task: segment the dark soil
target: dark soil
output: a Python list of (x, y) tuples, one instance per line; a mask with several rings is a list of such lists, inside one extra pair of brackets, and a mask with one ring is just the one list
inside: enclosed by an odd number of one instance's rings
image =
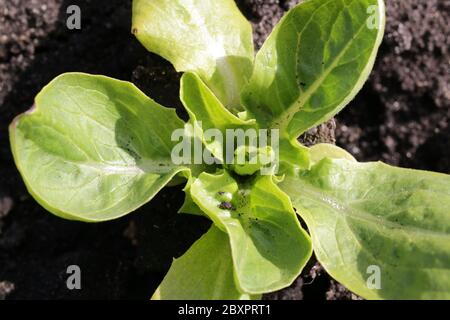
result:
[(345, 147), (360, 160), (381, 160), (394, 165), (450, 173), (450, 129), (449, 125), (450, 111), (450, 0), (416, 0), (400, 1), (388, 1), (387, 25), (386, 36), (375, 69), (367, 85), (355, 101), (338, 116), (338, 126), (336, 132), (337, 144)]
[[(148, 299), (171, 264), (173, 257), (179, 256), (208, 228), (208, 222), (198, 217), (175, 214), (183, 199), (181, 188), (167, 188), (148, 204), (130, 216), (109, 223), (89, 224), (65, 221), (46, 213), (28, 194), (14, 165), (9, 147), (7, 127), (13, 117), (29, 108), (39, 90), (54, 77), (64, 72), (79, 71), (105, 75), (134, 82), (145, 92), (164, 105), (177, 108), (183, 114), (178, 97), (178, 75), (166, 61), (145, 51), (130, 33), (131, 1), (115, 0), (0, 0), (0, 298), (15, 299)], [(388, 1), (388, 18), (387, 34), (374, 72), (364, 89), (350, 106), (334, 120), (302, 137), (308, 144), (334, 140), (335, 131), (337, 143), (352, 152), (361, 161), (381, 159), (387, 163), (450, 173), (450, 126), (449, 49), (450, 41), (450, 1), (445, 0)], [(291, 288), (265, 297), (280, 299), (353, 299), (357, 298), (331, 279), (313, 259), (302, 275)], [(258, 48), (283, 12), (299, 1), (251, 0), (237, 0), (239, 6), (255, 27), (255, 44)], [(67, 6), (78, 4), (82, 11), (82, 31), (70, 31), (65, 26)], [(82, 269), (82, 290), (68, 290), (66, 286), (66, 268), (74, 263)]]

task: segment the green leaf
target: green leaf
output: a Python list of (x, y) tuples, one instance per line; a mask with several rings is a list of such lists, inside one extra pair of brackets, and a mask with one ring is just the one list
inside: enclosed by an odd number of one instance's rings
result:
[(151, 299), (158, 300), (245, 300), (259, 298), (240, 292), (236, 287), (234, 280), (232, 260), (228, 236), (217, 228), (212, 226), (209, 231), (196, 242), (192, 246), (182, 257), (174, 260), (168, 273)]
[[(206, 136), (202, 138), (204, 144), (215, 158), (224, 163), (224, 156), (226, 153), (226, 146), (227, 130), (241, 130), (243, 137), (248, 130), (257, 130), (257, 125), (254, 119), (244, 120), (236, 116), (223, 106), (221, 102), (217, 99), (211, 91), (196, 74), (187, 72), (181, 77), (181, 99), (190, 116), (191, 122), (194, 125), (201, 121), (202, 128), (196, 127), (196, 132), (206, 132), (211, 129), (218, 131), (218, 135), (221, 139), (214, 136), (210, 137)], [(293, 170), (293, 163), (296, 168), (307, 169), (310, 165), (308, 149), (300, 144), (295, 139), (291, 142), (283, 138), (279, 143), (279, 154), (281, 169), (279, 172), (283, 173), (287, 170)]]
[(261, 126), (268, 128), (279, 128), (291, 138), (295, 138), (305, 131), (331, 118), (350, 102), (362, 87), (372, 69), (378, 48), (382, 40), (384, 29), (384, 5), (382, 0), (310, 0), (302, 3), (290, 11), (276, 27), (256, 56), (254, 72), (242, 95), (242, 99), (246, 108)]
[[(296, 178), (288, 177), (279, 185), (291, 198), (300, 215), (306, 222), (312, 237), (315, 255), (333, 277), (357, 294), (369, 299), (450, 299), (450, 176), (430, 172), (396, 168), (380, 163), (359, 163), (342, 159), (324, 159), (318, 163), (309, 171), (305, 172)], [(377, 289), (373, 271), (374, 266), (380, 270), (380, 288)]]
[[(196, 126), (196, 132), (201, 132), (203, 142), (211, 152), (220, 162), (224, 163), (226, 129), (240, 129), (244, 130), (255, 127), (255, 120), (249, 120), (246, 121), (239, 118), (226, 109), (213, 93), (196, 74), (188, 72), (182, 76), (181, 81), (180, 97), (190, 117), (192, 124)], [(209, 130), (214, 135), (210, 137), (202, 135)], [(201, 121), (201, 128), (198, 126)], [(221, 138), (218, 139), (217, 135)]]
[(280, 169), (278, 173), (280, 175), (286, 174), (289, 175), (293, 175), (297, 174), (300, 170), (309, 169), (311, 164), (311, 158), (309, 149), (298, 142), (297, 139), (281, 139), (279, 147), (280, 149), (279, 155), (280, 161)]
[(334, 159), (345, 159), (351, 161), (356, 162), (356, 160), (350, 153), (343, 149), (335, 145), (331, 144), (323, 143), (319, 143), (309, 148), (310, 152), (311, 160), (314, 164), (327, 157)]
[(246, 84), (251, 73), (254, 54), (251, 25), (240, 12), (233, 0), (133, 0), (133, 32), (141, 43), (150, 51), (155, 53), (170, 61), (175, 67), (177, 71), (190, 71), (198, 73), (221, 101), (230, 109), (240, 109), (240, 96), (241, 88)]
[(291, 284), (301, 271), (311, 255), (311, 243), (308, 235), (301, 227), (296, 217), (289, 199), (274, 183), (271, 176), (262, 176), (239, 183), (225, 171), (221, 174), (213, 175), (204, 173), (192, 184), (191, 189), (192, 198), (203, 211), (215, 224), (220, 229), (228, 234), (230, 241), (236, 280), (241, 291), (256, 294), (278, 290)]
[[(204, 216), (203, 212), (202, 211), (197, 205), (192, 198), (191, 193), (191, 186), (192, 184), (197, 178), (200, 173), (196, 174), (192, 173), (188, 179), (185, 186), (183, 190), (185, 194), (185, 198), (183, 203), (181, 207), (178, 211), (178, 213), (190, 214), (193, 215)], [(205, 172), (209, 172), (209, 170), (205, 170)]]
[(197, 74), (189, 72), (186, 72), (181, 79), (180, 98), (188, 112), (192, 121), (201, 121), (204, 129), (210, 129), (214, 128), (219, 130), (224, 133), (226, 129), (234, 129), (252, 125), (255, 124), (255, 120), (242, 120), (226, 109), (214, 94), (205, 84)]
[(171, 151), (174, 144), (171, 140), (171, 134), (175, 129), (182, 128), (184, 124), (176, 115), (175, 110), (165, 108), (148, 98), (132, 84), (101, 76), (95, 76), (78, 73), (69, 73), (57, 77), (37, 95), (34, 108), (16, 118), (10, 126), (10, 139), (15, 161), (29, 191), (39, 203), (49, 211), (64, 218), (92, 222), (114, 219), (129, 213), (147, 202), (179, 172), (188, 169), (184, 167), (174, 166), (171, 160)]

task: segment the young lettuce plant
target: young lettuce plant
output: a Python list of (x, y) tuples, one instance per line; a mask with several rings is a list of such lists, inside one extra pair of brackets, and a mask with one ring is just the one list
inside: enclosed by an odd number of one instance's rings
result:
[[(180, 212), (203, 215), (212, 221), (212, 227), (181, 258), (175, 259), (168, 273), (154, 295), (154, 299), (254, 299), (292, 284), (314, 252), (329, 274), (357, 294), (367, 299), (450, 298), (450, 177), (442, 174), (397, 168), (380, 163), (359, 163), (347, 152), (335, 146), (322, 144), (307, 149), (296, 141), (300, 134), (334, 116), (357, 94), (371, 71), (384, 31), (384, 5), (382, 0), (305, 0), (284, 16), (255, 57), (250, 26), (232, 0), (133, 0), (133, 33), (148, 50), (165, 57), (182, 73), (180, 97), (190, 117), (188, 125), (179, 119), (174, 110), (163, 107), (146, 96), (132, 84), (101, 76), (71, 73), (58, 76), (38, 94), (33, 108), (15, 119), (10, 127), (10, 139), (15, 161), (30, 193), (47, 210), (62, 218), (90, 222), (97, 222), (119, 218), (148, 202), (163, 186), (185, 178), (186, 201)], [(279, 130), (279, 166), (269, 174), (261, 174), (262, 164), (229, 165), (225, 162), (226, 142), (204, 135), (210, 128), (226, 136), (227, 129)], [(171, 153), (178, 146), (172, 135), (181, 129), (183, 138), (195, 137), (216, 160), (210, 165), (196, 161), (175, 163)], [(251, 150), (247, 145), (236, 145), (234, 156), (242, 154), (271, 152), (276, 146), (272, 144), (266, 149)], [(300, 225), (293, 208), (307, 224), (309, 235)]]

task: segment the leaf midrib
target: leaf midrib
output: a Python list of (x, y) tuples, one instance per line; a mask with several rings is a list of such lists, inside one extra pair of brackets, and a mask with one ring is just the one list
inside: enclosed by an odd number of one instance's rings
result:
[[(296, 101), (292, 104), (283, 112), (272, 120), (269, 126), (270, 128), (279, 127), (283, 131), (286, 129), (294, 115), (302, 109), (312, 96), (322, 84), (332, 71), (337, 67), (339, 62), (351, 47), (356, 37), (363, 31), (366, 25), (364, 22), (361, 26), (356, 33), (348, 42), (339, 54), (338, 54), (330, 65), (314, 83), (296, 99)], [(304, 30), (298, 35), (298, 38), (301, 38)], [(295, 67), (298, 68), (298, 61)], [(282, 121), (285, 119), (290, 121)], [(298, 47), (297, 49), (297, 55), (298, 53)]]
[(69, 160), (61, 156), (56, 154), (52, 154), (52, 157), (59, 158), (62, 162), (71, 164), (76, 166), (87, 167), (90, 169), (102, 172), (106, 175), (123, 174), (135, 175), (144, 174), (169, 174), (172, 170), (182, 166), (175, 166), (172, 162), (168, 161), (156, 161), (146, 158), (141, 160), (137, 163), (128, 165), (122, 164), (114, 164), (98, 163), (87, 161), (79, 161)]

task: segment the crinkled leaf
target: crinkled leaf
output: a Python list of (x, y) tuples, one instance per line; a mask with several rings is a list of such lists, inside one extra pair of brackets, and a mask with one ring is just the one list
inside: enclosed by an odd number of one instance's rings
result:
[(178, 173), (186, 168), (173, 165), (171, 158), (171, 151), (174, 144), (171, 140), (173, 130), (183, 127), (184, 123), (178, 118), (174, 110), (162, 107), (146, 96), (132, 84), (101, 76), (95, 76), (78, 73), (72, 73), (59, 76), (43, 89), (36, 98), (34, 108), (16, 118), (10, 127), (10, 138), (15, 161), (29, 191), (41, 205), (51, 212), (64, 218), (93, 222), (114, 219), (134, 210), (148, 201)]
[(235, 129), (240, 128), (254, 124), (256, 121), (248, 120), (246, 121), (239, 118), (226, 109), (214, 94), (195, 73), (188, 72), (182, 75), (181, 82), (180, 97), (192, 120), (195, 121), (201, 121), (204, 129), (217, 129), (224, 133), (226, 129)]
[(236, 288), (234, 280), (232, 259), (228, 236), (213, 225), (209, 231), (196, 242), (192, 246), (185, 254), (178, 259), (174, 260), (168, 273), (151, 299), (160, 300), (244, 300), (258, 298), (241, 292)]
[(254, 294), (268, 292), (283, 288), (291, 284), (301, 271), (311, 255), (311, 243), (308, 235), (301, 227), (296, 217), (289, 199), (274, 183), (271, 176), (261, 176), (245, 183), (239, 183), (225, 171), (221, 174), (213, 175), (204, 173), (192, 184), (191, 189), (192, 198), (203, 211), (220, 229), (229, 235), (237, 285), (242, 291)]
[(188, 180), (183, 190), (185, 194), (184, 202), (183, 203), (181, 207), (178, 211), (178, 213), (190, 214), (195, 215), (203, 216), (204, 215), (202, 211), (197, 205), (192, 198), (191, 193), (191, 186), (193, 182), (197, 179), (197, 176), (195, 176), (191, 175)]
[[(226, 129), (240, 129), (245, 130), (254, 127), (254, 121), (249, 120), (245, 121), (239, 118), (226, 109), (214, 94), (196, 74), (187, 72), (181, 77), (181, 84), (180, 97), (189, 114), (192, 125), (202, 126), (198, 128), (203, 136), (202, 141), (211, 152), (220, 162), (224, 163), (224, 158), (226, 138)], [(215, 135), (211, 136), (205, 136), (204, 132), (208, 133), (208, 131)], [(221, 139), (216, 139), (218, 134)]]
[(382, 0), (310, 0), (300, 4), (289, 12), (276, 27), (256, 56), (254, 72), (247, 87), (243, 91), (242, 98), (244, 105), (263, 127), (278, 127), (291, 138), (295, 138), (306, 130), (327, 120), (336, 114), (353, 98), (363, 85), (372, 69), (378, 48), (381, 42), (384, 30), (384, 5)]
[[(206, 132), (212, 129), (218, 132), (221, 139), (215, 137), (203, 136), (203, 142), (205, 145), (218, 160), (223, 163), (225, 158), (226, 147), (227, 129), (237, 130), (241, 130), (243, 137), (248, 130), (258, 130), (257, 125), (253, 119), (245, 120), (236, 116), (226, 109), (208, 88), (198, 76), (192, 73), (186, 73), (182, 76), (181, 83), (181, 99), (190, 116), (191, 122), (194, 124), (200, 121), (201, 125), (200, 131)], [(299, 144), (294, 138), (292, 142), (282, 139), (277, 146), (279, 149), (279, 159), (282, 167), (280, 172), (284, 173), (289, 165), (290, 170), (292, 169), (290, 164), (295, 164), (295, 166), (304, 169), (309, 168), (309, 160), (308, 149)], [(270, 145), (270, 138), (268, 138), (268, 144)]]
[(178, 71), (192, 71), (198, 73), (216, 95), (228, 108), (239, 109), (241, 88), (248, 80), (251, 73), (254, 54), (251, 25), (240, 12), (233, 0), (133, 0), (133, 32), (141, 43), (150, 51), (158, 54), (171, 62)]
[[(333, 277), (357, 294), (369, 299), (450, 299), (450, 176), (436, 173), (397, 168), (380, 163), (359, 163), (342, 159), (338, 160), (324, 159), (315, 165), (312, 169), (296, 178), (288, 177), (280, 185), (281, 189), (289, 194), (301, 217), (305, 219), (312, 237), (314, 250), (319, 260)], [(377, 276), (378, 269), (380, 273), (379, 284), (373, 276)]]
[(277, 174), (281, 175), (283, 174), (294, 175), (300, 170), (309, 169), (311, 162), (310, 150), (298, 142), (297, 139), (285, 139), (281, 138), (279, 146), (279, 151), (280, 169)]

